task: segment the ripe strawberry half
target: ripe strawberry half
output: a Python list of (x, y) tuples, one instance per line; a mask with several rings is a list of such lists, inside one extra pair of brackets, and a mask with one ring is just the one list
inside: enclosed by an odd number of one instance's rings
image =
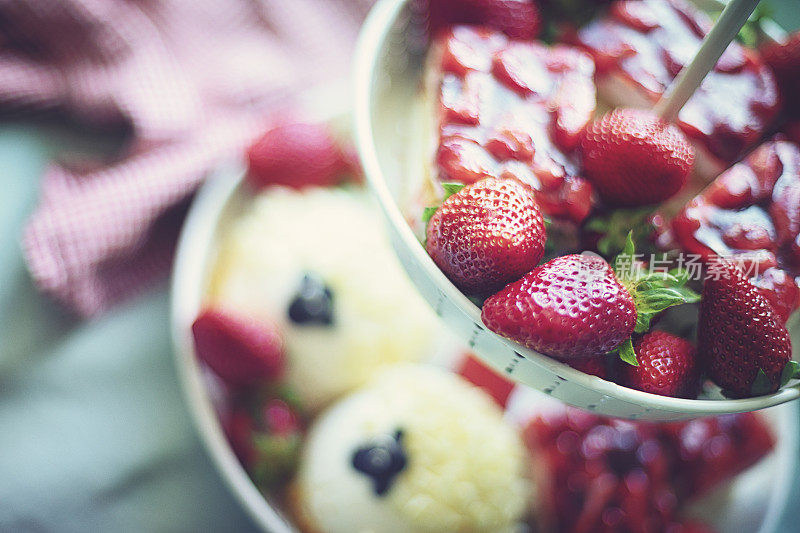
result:
[(205, 363), (225, 382), (232, 387), (245, 387), (276, 379), (282, 375), (285, 365), (284, 353), (282, 336), (274, 324), (257, 321), (225, 311), (210, 309), (206, 309), (197, 317), (192, 326), (196, 352), (199, 358)]
[(718, 259), (711, 266), (704, 284), (698, 324), (698, 358), (709, 376), (730, 397), (745, 397), (762, 395), (774, 392), (794, 376), (797, 364), (791, 361), (792, 348), (788, 332), (768, 301), (735, 264)]
[(687, 276), (662, 273), (645, 273), (640, 269), (631, 268), (635, 255), (631, 234), (624, 250), (615, 261), (617, 272), (601, 257), (593, 255), (569, 255), (556, 258), (540, 266), (486, 300), (482, 312), (483, 321), (489, 329), (541, 353), (562, 359), (583, 358), (600, 355), (618, 348), (621, 359), (637, 365), (630, 335), (635, 332), (643, 333), (649, 330), (651, 319), (668, 307), (698, 300), (698, 296), (685, 286)]
[(352, 159), (342, 149), (326, 124), (294, 123), (280, 124), (269, 130), (249, 148), (247, 155), (249, 164), (247, 182), (256, 189), (271, 185), (280, 185), (300, 189), (311, 186), (332, 186), (338, 184), (352, 163)]
[(621, 384), (641, 391), (672, 397), (695, 398), (699, 390), (699, 374), (697, 366), (694, 346), (687, 340), (663, 331), (653, 331), (645, 335), (635, 343), (634, 349), (639, 366), (626, 364), (622, 366)]
[(613, 206), (633, 206), (657, 204), (676, 194), (685, 183), (694, 163), (694, 150), (684, 135), (676, 126), (666, 123), (649, 111), (623, 108), (618, 108), (606, 114), (587, 128), (581, 141), (581, 150), (583, 165), (586, 176), (595, 186), (604, 201)]
[(519, 278), (536, 266), (543, 256), (546, 237), (544, 222), (530, 187), (512, 179), (487, 178), (459, 189), (460, 185), (454, 184), (447, 186), (452, 193), (433, 214), (428, 221), (426, 232), (426, 250), (437, 265), (459, 289), (469, 295), (486, 295)]

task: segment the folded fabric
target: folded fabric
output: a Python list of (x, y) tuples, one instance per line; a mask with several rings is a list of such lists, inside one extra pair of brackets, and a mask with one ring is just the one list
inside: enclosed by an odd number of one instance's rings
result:
[(0, 110), (16, 112), (59, 111), (94, 127), (130, 130), (124, 151), (112, 164), (86, 170), (53, 165), (43, 174), (40, 201), (22, 234), (23, 255), (38, 287), (82, 316), (94, 316), (166, 273), (187, 201), (211, 167), (242, 150), (266, 125), (270, 115), (304, 89), (349, 75), (352, 47), (371, 0), (28, 0), (0, 0)]

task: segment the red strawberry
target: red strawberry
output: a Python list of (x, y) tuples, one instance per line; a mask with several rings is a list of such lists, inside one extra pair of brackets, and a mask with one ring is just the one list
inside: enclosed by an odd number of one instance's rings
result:
[(492, 397), (499, 406), (505, 407), (509, 396), (515, 387), (514, 383), (482, 362), (475, 356), (471, 354), (465, 354), (458, 370), (458, 374), (471, 383), (479, 387)]
[(631, 109), (619, 108), (610, 112), (588, 126), (581, 141), (582, 160), (586, 177), (592, 181), (604, 201), (614, 206), (632, 206), (656, 204), (669, 198), (678, 192), (686, 182), (694, 161), (694, 151), (682, 132), (675, 126), (664, 122), (651, 112)]
[(607, 262), (600, 257), (588, 255), (568, 255), (551, 260), (486, 300), (482, 312), (482, 319), (489, 329), (542, 353), (565, 359), (601, 355), (617, 347), (633, 333), (636, 322), (636, 309), (632, 296), (620, 282)]
[(433, 260), (460, 290), (471, 295), (489, 294), (531, 270), (543, 256), (546, 234), (543, 219), (530, 188), (515, 180), (488, 178), (463, 188), (447, 198), (428, 221), (426, 249)]
[(294, 471), (299, 454), (302, 437), (302, 430), (300, 417), (295, 406), (279, 398), (269, 397), (265, 399), (251, 398), (237, 402), (223, 419), (223, 427), (233, 450), (241, 462), (259, 485), (267, 488), (272, 487), (285, 480)]
[(634, 246), (630, 233), (624, 251), (615, 260), (616, 273), (603, 258), (593, 255), (569, 255), (556, 258), (536, 268), (519, 280), (510, 284), (484, 302), (481, 318), (489, 329), (541, 353), (564, 359), (583, 358), (600, 355), (619, 348), (622, 360), (634, 363), (635, 357), (630, 337), (633, 332), (643, 333), (649, 330), (651, 320), (668, 307), (698, 300), (698, 296), (684, 286), (687, 279), (655, 272), (650, 273), (634, 268)]
[(798, 105), (796, 96), (800, 91), (800, 32), (795, 32), (782, 43), (772, 42), (761, 47), (762, 58), (771, 68), (775, 75), (782, 95), (784, 104), (790, 112), (796, 115), (800, 112), (800, 105)]
[(792, 377), (791, 344), (788, 332), (770, 304), (735, 264), (717, 260), (709, 268), (709, 272), (704, 284), (698, 324), (698, 358), (711, 379), (732, 397), (745, 397), (762, 395), (774, 392)]
[(231, 386), (236, 387), (248, 386), (275, 379), (281, 375), (284, 369), (284, 355), (282, 338), (275, 325), (256, 321), (242, 316), (237, 316), (219, 310), (207, 309), (200, 314), (192, 326), (197, 355), (204, 362), (224, 381)]
[(770, 303), (783, 324), (786, 324), (792, 312), (800, 306), (800, 288), (793, 277), (783, 270), (778, 268), (770, 268), (750, 280)]
[(621, 384), (639, 390), (655, 394), (674, 397), (695, 398), (698, 392), (699, 379), (694, 346), (687, 340), (662, 331), (652, 331), (637, 341), (634, 348), (639, 366), (623, 364)]
[(603, 379), (610, 379), (609, 367), (614, 365), (614, 358), (610, 358), (604, 355), (597, 356), (579, 359), (574, 359), (567, 361), (568, 365), (575, 369), (590, 375), (594, 375)]
[(543, 21), (538, 3), (534, 0), (428, 0), (431, 31), (435, 32), (444, 27), (455, 24), (477, 24), (500, 30), (510, 37), (517, 39), (533, 40), (539, 35)]
[(247, 181), (257, 189), (270, 185), (282, 185), (300, 189), (310, 186), (329, 186), (337, 184), (340, 180), (342, 173), (348, 171), (348, 158), (332, 135), (328, 127), (323, 124), (291, 123), (276, 126), (268, 131), (250, 147), (247, 154), (249, 163)]

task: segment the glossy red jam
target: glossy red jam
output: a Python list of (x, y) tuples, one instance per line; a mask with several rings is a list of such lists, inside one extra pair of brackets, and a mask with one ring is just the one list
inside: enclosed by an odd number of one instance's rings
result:
[(789, 312), (800, 305), (800, 256), (796, 244), (800, 236), (800, 146), (788, 141), (780, 140), (765, 143), (750, 154), (746, 159), (727, 170), (677, 214), (671, 223), (672, 238), (683, 251), (708, 259), (717, 255), (742, 259), (743, 266), (749, 270), (755, 284), (763, 289), (769, 299), (780, 302), (779, 313), (788, 318)]
[(590, 184), (578, 175), (578, 164), (572, 153), (583, 130), (592, 117), (595, 108), (594, 67), (592, 60), (586, 53), (565, 45), (550, 47), (537, 43), (512, 40), (497, 31), (467, 26), (457, 26), (439, 34), (434, 44), (432, 68), (441, 73), (438, 89), (438, 143), (437, 164), (439, 180), (470, 183), (486, 177), (514, 177), (534, 187), (541, 209), (549, 216), (580, 222), (588, 215), (592, 205), (592, 190)]
[(538, 460), (534, 478), (539, 479), (545, 514), (549, 513), (549, 530), (586, 532), (698, 531), (706, 529), (690, 529), (680, 514), (686, 504), (732, 478), (764, 457), (775, 445), (774, 437), (758, 415), (751, 413), (700, 419), (684, 423), (656, 424), (605, 418), (569, 408), (534, 418), (525, 429), (524, 437), (527, 445)]
[[(620, 105), (638, 105), (655, 102), (683, 67), (692, 59), (711, 23), (708, 16), (680, 0), (625, 0), (612, 3), (606, 16), (591, 23), (578, 32), (577, 41), (595, 57), (599, 85), (613, 76), (620, 76), (636, 94), (617, 95), (609, 99)], [(777, 86), (771, 73), (754, 51), (732, 43), (725, 52), (714, 70), (708, 74), (702, 85), (681, 111), (678, 124), (688, 136), (698, 142), (725, 166), (737, 160), (745, 150), (760, 139), (768, 125), (775, 119), (779, 106)]]

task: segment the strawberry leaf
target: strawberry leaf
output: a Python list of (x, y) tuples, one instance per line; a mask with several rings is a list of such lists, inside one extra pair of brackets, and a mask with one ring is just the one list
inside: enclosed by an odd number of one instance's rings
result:
[(781, 374), (780, 387), (782, 387), (788, 383), (792, 379), (796, 378), (800, 378), (800, 363), (793, 361), (789, 361), (784, 368)]
[(621, 360), (633, 366), (639, 366), (638, 360), (635, 351), (633, 347), (632, 339), (630, 337), (620, 345), (617, 349)]
[(773, 386), (771, 382), (766, 374), (760, 367), (754, 381), (751, 387), (751, 392), (753, 396), (759, 396), (767, 394), (772, 392)]
[(636, 242), (646, 241), (655, 229), (649, 219), (653, 208), (624, 209), (617, 209), (607, 216), (594, 218), (587, 222), (585, 229), (603, 234), (597, 244), (598, 251), (603, 255), (609, 257), (626, 249), (628, 235)]
[(444, 195), (442, 201), (447, 200), (451, 196), (461, 191), (465, 187), (465, 183), (453, 182), (444, 182), (441, 184), (444, 190)]
[(634, 301), (637, 310), (636, 333), (644, 333), (649, 330), (652, 319), (661, 312), (671, 307), (687, 303), (694, 303), (700, 300), (700, 295), (686, 286), (689, 277), (687, 272), (682, 269), (674, 269), (668, 272), (645, 272), (643, 268), (638, 268), (637, 256), (633, 239), (633, 231), (629, 231), (623, 251), (614, 260), (613, 268), (620, 281), (625, 285)]
[(422, 217), (421, 217), (423, 222), (427, 224), (433, 216), (438, 209), (438, 207), (426, 207), (423, 212)]

